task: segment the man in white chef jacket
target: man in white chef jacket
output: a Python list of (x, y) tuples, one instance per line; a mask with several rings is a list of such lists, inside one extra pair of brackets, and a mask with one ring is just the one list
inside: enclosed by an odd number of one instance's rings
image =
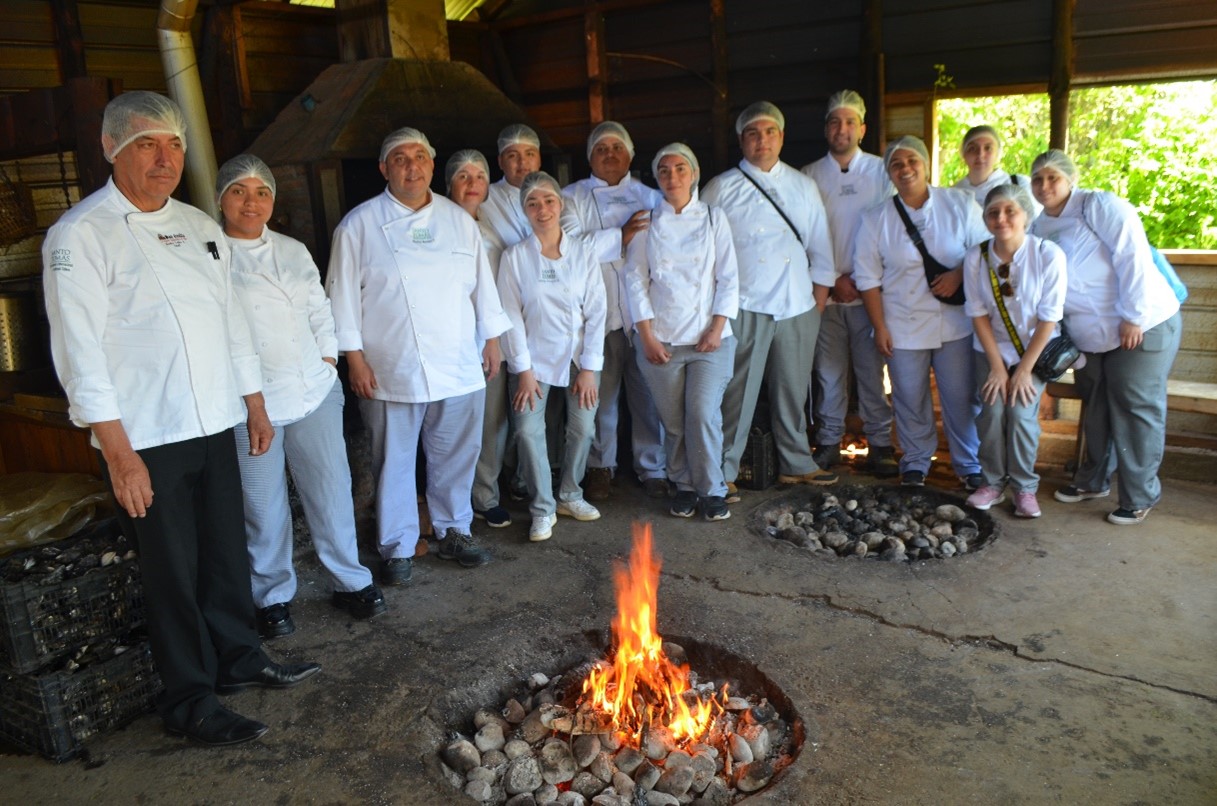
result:
[(72, 421), (90, 430), (118, 504), (122, 526), (138, 548), (153, 657), (165, 687), (158, 706), (168, 732), (209, 745), (230, 745), (260, 737), (268, 727), (222, 707), (215, 696), (250, 687), (290, 688), (320, 670), (317, 664), (274, 664), (262, 650), (253, 625), (254, 611), (233, 425), (246, 421), (253, 455), (264, 453), (274, 436), (262, 399), (259, 362), (242, 311), (232, 296), (228, 250), (219, 225), (202, 212), (170, 198), (182, 178), (185, 123), (180, 109), (169, 99), (148, 91), (120, 94), (104, 109), (102, 146), (114, 169), (111, 181), (63, 215), (43, 242), (44, 284), (55, 366), (69, 400)]
[(779, 159), (784, 141), (784, 116), (775, 105), (761, 100), (743, 109), (735, 124), (743, 158), (737, 166), (712, 179), (701, 195), (704, 203), (722, 208), (731, 226), (739, 267), (739, 315), (731, 326), (737, 340), (733, 374), (723, 398), (724, 444), (723, 470), (728, 486), (728, 502), (739, 499), (734, 483), (746, 445), (762, 382), (767, 389), (781, 483), (833, 484), (837, 476), (816, 466), (809, 445), (805, 411), (821, 311), (835, 280), (832, 246), (823, 205), (816, 183)]
[(607, 500), (611, 493), (611, 481), (617, 467), (617, 456), (620, 389), (624, 383), (631, 424), (631, 440), (634, 470), (649, 495), (666, 498), (668, 489), (662, 431), (656, 407), (636, 361), (631, 340), (633, 326), (624, 289), (624, 250), (636, 233), (646, 228), (651, 210), (661, 202), (662, 194), (632, 177), (629, 167), (634, 156), (634, 144), (625, 127), (614, 121), (606, 121), (593, 128), (586, 145), (591, 176), (568, 185), (562, 193), (577, 219), (577, 235), (586, 241), (601, 261), (607, 304), (604, 353), (605, 361), (600, 384), (600, 403), (596, 417), (596, 432), (588, 459), (588, 468), (584, 488), (587, 499), (595, 501)]
[[(489, 186), (487, 198), (479, 208), (479, 218), (494, 230), (507, 249), (521, 242), (533, 233), (520, 201), (520, 188), (526, 176), (541, 169), (540, 138), (532, 128), (524, 124), (512, 124), (505, 127), (498, 136), (498, 164), (503, 173), (501, 178)], [(564, 209), (560, 218), (562, 229), (570, 235), (578, 229), (573, 210)]]
[[(491, 557), (470, 536), (472, 480), (480, 451), (486, 374), (498, 371), (501, 364), (497, 337), (511, 327), (500, 302), (477, 222), (459, 206), (430, 190), (435, 152), (423, 132), (405, 126), (385, 137), (380, 154), (380, 169), (387, 182), (386, 191), (351, 210), (335, 230), (327, 280), (339, 349), (347, 359), (350, 384), (372, 438), (373, 462), (377, 476), (377, 521), (381, 581), (391, 586), (408, 583), (420, 534), (415, 473), (420, 435), (426, 460), (427, 502), (441, 557), (471, 568), (487, 563)], [(485, 355), (477, 339), (488, 342)]]

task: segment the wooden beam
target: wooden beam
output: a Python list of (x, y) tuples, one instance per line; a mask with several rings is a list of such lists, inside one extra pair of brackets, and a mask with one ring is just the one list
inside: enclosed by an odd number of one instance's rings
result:
[(591, 128), (608, 118), (607, 97), (607, 58), (604, 43), (605, 32), (603, 15), (592, 6), (584, 15), (584, 27), (588, 84), (588, 115)]
[(105, 107), (111, 98), (121, 93), (121, 82), (98, 77), (78, 77), (68, 81), (66, 85), (68, 100), (68, 119), (72, 128), (70, 132), (60, 132), (61, 141), (69, 141), (74, 147), (78, 183), (82, 198), (105, 185), (111, 173), (110, 165), (105, 159), (101, 143), (102, 118)]
[(715, 90), (711, 113), (711, 128), (713, 140), (713, 173), (717, 175), (727, 169), (731, 139), (730, 134), (733, 130), (730, 119), (729, 94), (729, 54), (726, 21), (726, 0), (710, 0), (710, 10), (713, 80)]
[(52, 0), (51, 4), (59, 72), (60, 82), (64, 83), (73, 78), (87, 76), (84, 44), (77, 5), (77, 0)]
[(238, 54), (237, 41), (240, 36), (241, 19), (239, 6), (212, 6), (205, 14), (199, 62), (207, 106), (214, 116), (211, 122), (218, 163), (241, 153), (245, 144), (243, 136), (245, 99), (248, 93), (248, 82), (244, 79), (244, 65)]
[(1052, 61), (1048, 88), (1050, 101), (1050, 147), (1068, 150), (1069, 106), (1075, 58), (1073, 23), (1076, 0), (1053, 0), (1053, 20)]
[(882, 153), (885, 141), (884, 131), (885, 101), (884, 94), (882, 18), (882, 0), (867, 0), (863, 10), (859, 54), (859, 91), (868, 106), (867, 131), (862, 144), (863, 150), (872, 153)]

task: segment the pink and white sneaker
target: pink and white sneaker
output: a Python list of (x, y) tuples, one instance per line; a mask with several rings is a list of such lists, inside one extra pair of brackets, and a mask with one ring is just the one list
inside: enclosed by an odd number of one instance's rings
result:
[(1001, 488), (985, 485), (980, 487), (967, 498), (966, 503), (978, 510), (985, 511), (1005, 500), (1004, 492)]
[(1037, 500), (1036, 493), (1032, 492), (1019, 492), (1014, 495), (1015, 510), (1014, 515), (1021, 518), (1036, 518), (1040, 517), (1042, 513)]

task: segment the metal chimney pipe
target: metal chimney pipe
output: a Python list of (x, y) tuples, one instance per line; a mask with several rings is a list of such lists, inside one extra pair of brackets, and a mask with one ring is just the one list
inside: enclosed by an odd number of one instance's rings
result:
[(161, 0), (157, 23), (157, 38), (169, 94), (182, 109), (187, 122), (186, 143), (186, 173), (192, 204), (218, 219), (219, 211), (215, 198), (216, 161), (191, 32), (191, 23), (197, 9), (198, 0)]

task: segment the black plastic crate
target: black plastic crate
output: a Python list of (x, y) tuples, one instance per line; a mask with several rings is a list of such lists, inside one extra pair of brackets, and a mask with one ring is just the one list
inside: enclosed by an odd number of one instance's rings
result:
[(736, 481), (739, 487), (756, 490), (763, 490), (773, 485), (777, 478), (777, 462), (775, 441), (772, 432), (755, 426), (749, 432), (747, 444), (740, 461)]
[(78, 755), (87, 739), (125, 724), (151, 709), (162, 684), (153, 664), (150, 648), (146, 641), (139, 641), (128, 647), (124, 652), (73, 671), (62, 670), (36, 675), (0, 674), (0, 739), (57, 762), (66, 761)]
[[(0, 668), (20, 673), (43, 669), (67, 656), (80, 647), (103, 638), (126, 634), (143, 625), (145, 618), (138, 562), (133, 559), (121, 560), (130, 548), (123, 539), (116, 521), (112, 519), (100, 523), (71, 538), (4, 558), (0, 564)], [(20, 574), (21, 566), (29, 559), (44, 561), (47, 551), (73, 552), (82, 546), (88, 547), (85, 557), (60, 578), (49, 581), (45, 576), (15, 581), (4, 581)], [(99, 547), (112, 546), (120, 560), (107, 566), (94, 565)]]

